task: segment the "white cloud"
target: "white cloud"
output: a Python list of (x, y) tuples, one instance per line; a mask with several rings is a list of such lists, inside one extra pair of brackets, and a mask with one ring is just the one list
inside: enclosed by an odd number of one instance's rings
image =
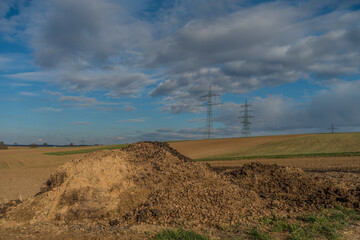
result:
[(10, 83), (9, 85), (13, 87), (27, 87), (32, 86), (30, 84), (26, 83)]
[(194, 123), (205, 122), (205, 119), (203, 118), (196, 118), (194, 119), (190, 119), (186, 121), (189, 123)]
[(72, 96), (60, 95), (60, 97), (58, 99), (59, 102), (67, 102), (71, 104), (67, 106), (70, 107), (90, 107), (106, 105), (118, 105), (118, 103), (104, 102), (99, 101), (95, 98), (91, 98), (83, 96)]
[(51, 2), (48, 11), (42, 16), (45, 20), (41, 22), (33, 36), (35, 52), (35, 59), (37, 63), (44, 67), (53, 67), (64, 66), (74, 68), (80, 68), (92, 66), (100, 66), (122, 61), (122, 55), (127, 55), (132, 58), (131, 50), (136, 52), (151, 41), (151, 33), (148, 24), (130, 16), (121, 5), (112, 1), (80, 0), (75, 1), (69, 0), (55, 0)]
[[(352, 11), (348, 9), (354, 2), (340, 3), (336, 2), (313, 4), (313, 2), (300, 2), (296, 5), (285, 2), (276, 1), (238, 9), (230, 13), (193, 19), (180, 28), (176, 32), (159, 41), (157, 47), (151, 48), (149, 55), (149, 66), (165, 66), (170, 69), (167, 74), (168, 78), (158, 85), (151, 96), (175, 97), (176, 110), (171, 102), (164, 110), (177, 113), (190, 110), (184, 99), (180, 96), (180, 92), (187, 92), (191, 93), (185, 98), (195, 98), (200, 95), (192, 89), (206, 88), (210, 84), (217, 88), (223, 93), (233, 93), (238, 94), (265, 87), (269, 87), (298, 81), (300, 79), (310, 79), (314, 82), (329, 80), (340, 77), (355, 76), (360, 73), (360, 69), (357, 63), (360, 61), (360, 16), (357, 11)], [(323, 14), (319, 14), (323, 8), (331, 5), (333, 11)]]
[[(300, 103), (280, 95), (262, 97), (254, 102), (255, 115), (254, 126), (259, 129), (301, 128), (325, 125), (326, 120), (344, 125), (358, 124), (358, 81), (334, 83), (334, 79), (356, 79), (360, 72), (360, 13), (350, 8), (358, 1), (300, 1), (296, 2), (278, 1), (264, 2), (256, 4), (233, 0), (219, 1), (193, 1), (189, 0), (160, 3), (161, 7), (145, 17), (141, 17), (148, 1), (132, 3), (122, 1), (70, 0), (54, 0), (49, 1), (31, 1), (26, 6), (22, 0), (19, 5), (20, 14), (9, 19), (2, 18), (0, 25), (0, 35), (4, 41), (21, 43), (30, 48), (39, 69), (35, 70), (31, 58), (23, 55), (0, 54), (0, 67), (7, 70), (0, 75), (11, 80), (33, 81), (56, 84), (64, 92), (73, 92), (69, 95), (56, 91), (43, 91), (67, 107), (91, 107), (107, 111), (122, 110), (133, 111), (135, 107), (100, 101), (92, 95), (91, 91), (104, 91), (107, 98), (142, 97), (148, 95), (161, 98), (162, 110), (173, 113), (201, 112), (199, 96), (206, 94), (209, 84), (213, 85), (213, 91), (220, 94), (227, 93), (240, 94), (266, 87), (270, 87), (305, 79), (314, 84), (335, 85), (309, 98), (310, 103)], [(225, 109), (223, 115), (217, 119), (227, 126), (224, 132), (237, 129), (238, 119), (225, 117), (231, 113)], [(8, 0), (0, 6), (0, 16), (4, 16), (15, 1)], [(58, 112), (63, 108), (37, 108), (32, 111), (45, 112)], [(123, 119), (122, 122), (143, 122), (145, 118)], [(32, 92), (23, 92), (19, 94), (30, 96), (36, 94)], [(184, 132), (175, 132), (177, 137)], [(138, 5), (132, 9), (132, 4)]]
[(122, 122), (137, 123), (146, 121), (147, 119), (146, 117), (141, 117), (143, 118), (128, 119), (124, 119), (118, 121)]
[(78, 122), (74, 122), (74, 124), (79, 125), (91, 125), (91, 123), (90, 122), (82, 121), (76, 121)]
[(176, 129), (168, 128), (161, 128), (153, 131), (148, 132), (144, 132), (140, 131), (138, 132), (137, 136), (130, 136), (126, 138), (129, 142), (140, 141), (164, 141), (175, 140), (196, 139), (200, 139), (204, 137), (204, 129), (200, 128), (185, 128), (177, 130)]
[[(32, 62), (32, 61), (31, 57), (25, 54), (15, 53), (1, 53), (0, 56), (0, 67), (1, 71), (5, 74), (1, 76), (13, 78), (14, 75), (9, 74), (15, 72), (27, 72), (32, 70), (34, 66)], [(0, 38), (1, 36), (1, 29), (0, 31)], [(24, 76), (19, 75), (22, 77)]]
[(138, 109), (136, 107), (128, 105), (127, 105), (124, 107), (122, 108), (126, 110), (124, 111), (131, 112), (135, 111)]
[(72, 90), (79, 91), (85, 90), (87, 91), (98, 90), (100, 89), (109, 91), (106, 95), (116, 98), (128, 95), (134, 96), (141, 91), (143, 87), (154, 82), (154, 81), (149, 79), (148, 76), (142, 73), (127, 73), (123, 71), (115, 70), (99, 70), (95, 71), (72, 72), (68, 73), (62, 75), (61, 81), (67, 88)]
[(54, 78), (54, 75), (52, 74), (47, 73), (43, 72), (24, 72), (22, 73), (17, 73), (4, 75), (4, 77), (12, 78), (13, 79), (27, 81), (46, 82)]
[(25, 96), (37, 96), (38, 94), (31, 92), (21, 92), (18, 94)]
[[(357, 11), (350, 10), (355, 1), (337, 2), (322, 2), (317, 3), (305, 1), (294, 3), (279, 1), (266, 2), (253, 5), (234, 0), (220, 1), (185, 1), (163, 4), (153, 12), (151, 18), (139, 18), (139, 12), (147, 8), (148, 2), (133, 4), (123, 2), (87, 0), (53, 0), (41, 5), (42, 1), (34, 1), (26, 7), (21, 1), (19, 19), (26, 19), (20, 31), (18, 27), (12, 27), (25, 34), (23, 38), (32, 43), (36, 63), (44, 70), (54, 69), (54, 72), (26, 72), (6, 75), (9, 77), (23, 80), (53, 82), (73, 91), (89, 91), (106, 90), (109, 97), (137, 96), (146, 92), (146, 87), (153, 84), (158, 85), (150, 96), (177, 96), (172, 100), (186, 105), (178, 92), (190, 92), (189, 97), (196, 97), (201, 86), (207, 86), (211, 83), (223, 92), (241, 93), (268, 86), (274, 86), (285, 83), (294, 82), (301, 78), (315, 77), (320, 79), (351, 75), (360, 73), (357, 63), (360, 59), (359, 48), (360, 17)], [(172, 112), (195, 111), (169, 105), (164, 108)], [(162, 76), (154, 81), (148, 70)], [(8, 59), (0, 56), (0, 63), (8, 64)], [(321, 9), (334, 9), (322, 14)], [(3, 9), (10, 8), (8, 2)], [(21, 24), (16, 20), (15, 25)]]
[(60, 96), (63, 94), (60, 92), (56, 92), (44, 89), (43, 92), (52, 96)]
[(32, 109), (32, 111), (37, 112), (60, 112), (64, 109), (59, 108), (47, 107), (42, 107), (38, 108)]

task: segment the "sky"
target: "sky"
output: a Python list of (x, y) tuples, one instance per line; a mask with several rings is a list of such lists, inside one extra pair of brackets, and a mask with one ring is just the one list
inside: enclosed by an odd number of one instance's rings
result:
[(206, 108), (202, 107), (200, 96), (207, 94), (210, 85), (214, 93), (221, 96), (222, 105), (214, 106), (213, 113), (215, 138), (241, 137), (242, 126), (240, 118), (242, 107), (246, 98), (251, 105), (251, 136), (328, 132), (333, 123), (339, 133), (360, 131), (360, 6), (358, 1), (315, 0), (301, 1), (178, 0), (0, 0), (0, 140), (8, 144), (44, 144), (117, 144), (145, 140), (160, 140), (203, 139), (206, 120)]

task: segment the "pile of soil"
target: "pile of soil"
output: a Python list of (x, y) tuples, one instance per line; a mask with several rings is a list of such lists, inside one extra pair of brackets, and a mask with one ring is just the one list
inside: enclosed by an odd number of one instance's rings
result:
[(275, 165), (268, 165), (257, 163), (247, 164), (240, 168), (235, 170), (226, 171), (225, 175), (229, 176), (232, 181), (239, 186), (255, 192), (262, 198), (270, 201), (270, 205), (279, 209), (291, 212), (307, 211), (324, 207), (332, 207), (340, 205), (351, 208), (359, 208), (360, 198), (360, 187), (353, 189), (343, 188), (338, 186), (332, 182), (321, 178), (312, 176), (298, 168), (292, 168)]
[(67, 163), (60, 167), (51, 175), (44, 188), (40, 193), (15, 207), (5, 213), (5, 219), (37, 224), (47, 222), (60, 222), (67, 223), (76, 222), (105, 223), (111, 226), (119, 225), (123, 226), (144, 223), (150, 224), (194, 226), (199, 227), (238, 223), (274, 213), (274, 209), (278, 211), (297, 212), (310, 209), (338, 205), (359, 208), (359, 188), (352, 191), (334, 187), (329, 183), (312, 177), (299, 169), (253, 163), (236, 170), (228, 171), (220, 174), (214, 171), (206, 164), (195, 162), (172, 149), (167, 143), (151, 142), (140, 142), (129, 146), (122, 150), (102, 151), (89, 154)]
[(210, 169), (206, 164), (194, 162), (188, 158), (180, 154), (166, 143), (143, 142), (130, 145), (124, 150), (105, 151), (88, 154), (83, 157), (67, 163), (57, 169), (50, 177), (44, 189), (35, 197), (30, 199), (8, 212), (7, 217), (16, 220), (30, 221), (32, 223), (57, 220), (66, 222), (75, 221), (107, 221), (112, 225), (130, 225), (136, 223), (146, 223), (167, 225), (184, 224), (190, 226), (205, 226), (220, 224), (233, 224), (244, 219), (244, 217), (257, 217), (267, 213), (263, 208), (263, 200), (253, 191), (241, 188)]

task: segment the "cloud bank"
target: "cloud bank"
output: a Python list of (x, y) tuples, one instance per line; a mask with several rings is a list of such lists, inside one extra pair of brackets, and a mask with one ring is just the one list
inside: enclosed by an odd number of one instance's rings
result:
[[(156, 1), (143, 0), (132, 3), (128, 1), (96, 0), (41, 0), (23, 1), (5, 0), (0, 3), (0, 36), (4, 42), (22, 44), (33, 57), (34, 70), (30, 71), (24, 67), (22, 72), (6, 74), (8, 81), (40, 82), (53, 85), (75, 94), (63, 94), (59, 92), (47, 92), (60, 103), (61, 108), (38, 108), (33, 111), (43, 112), (60, 111), (65, 107), (95, 107), (110, 110), (117, 107), (110, 102), (100, 101), (90, 94), (94, 92), (102, 92), (110, 99), (149, 98), (160, 104), (160, 110), (169, 113), (179, 114), (184, 112), (199, 113), (199, 96), (206, 94), (209, 84), (217, 94), (247, 94), (256, 90), (294, 83), (300, 80), (306, 81), (323, 89), (302, 101), (278, 95), (261, 96), (253, 99), (255, 113), (254, 128), (260, 131), (267, 129), (277, 129), (321, 128), (326, 124), (333, 122), (342, 126), (357, 126), (360, 115), (358, 94), (360, 70), (360, 14), (358, 1), (317, 1), (270, 1), (260, 2), (228, 0), (224, 1)], [(223, 135), (239, 130), (238, 123), (233, 111), (240, 104), (228, 101), (215, 119), (224, 125)], [(0, 53), (0, 66), (9, 67), (18, 56)], [(168, 136), (199, 136), (186, 130), (173, 130)], [(124, 110), (132, 111), (137, 108), (125, 105)], [(22, 95), (30, 96), (34, 93), (22, 91)], [(164, 135), (164, 128), (155, 132)], [(126, 121), (140, 121), (130, 118)]]

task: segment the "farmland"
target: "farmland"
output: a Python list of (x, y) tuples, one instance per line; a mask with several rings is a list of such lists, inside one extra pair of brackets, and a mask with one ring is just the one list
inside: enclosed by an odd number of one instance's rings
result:
[(227, 139), (183, 142), (175, 142), (170, 144), (184, 154), (194, 159), (207, 160), (212, 160), (217, 159), (222, 160), (242, 158), (254, 158), (258, 157), (265, 158), (286, 156), (284, 157), (299, 156), (321, 156), (321, 154), (329, 156), (339, 156), (353, 153), (353, 155), (360, 155), (360, 133), (341, 133), (337, 134), (318, 134), (296, 135), (274, 136)]
[[(284, 177), (291, 180), (288, 184), (297, 183), (300, 187), (314, 182), (308, 190), (303, 190), (309, 194), (311, 188), (316, 192), (324, 190), (304, 173), (285, 168), (271, 166), (271, 174), (262, 165), (250, 164), (252, 162), (267, 164), (276, 164), (280, 166), (301, 168), (311, 175), (324, 180), (324, 188), (329, 180), (333, 184), (328, 186), (355, 191), (360, 182), (360, 156), (356, 153), (360, 152), (360, 133), (342, 133), (340, 134), (310, 134), (258, 137), (170, 142), (170, 146), (182, 154), (199, 162), (205, 162), (218, 172), (230, 172), (233, 177), (243, 172), (237, 173), (235, 169), (244, 168), (240, 171), (254, 171), (257, 167), (263, 171), (257, 178), (256, 184), (262, 184), (261, 181), (267, 181), (266, 176), (273, 177), (275, 173), (280, 175), (273, 180), (279, 181)], [(124, 145), (119, 146), (49, 148), (41, 147), (33, 149), (24, 147), (11, 147), (7, 150), (0, 151), (0, 203), (19, 198), (23, 200), (37, 193), (54, 170), (59, 166), (75, 158), (83, 158), (82, 153), (91, 152), (107, 149), (123, 148)], [(140, 145), (138, 147), (134, 146), (123, 156), (128, 158), (130, 162), (119, 163), (112, 160), (109, 166), (116, 165), (123, 170), (120, 176), (116, 169), (109, 168), (109, 173), (122, 179), (125, 172), (135, 174), (137, 179), (154, 176), (158, 173), (150, 169), (165, 171), (165, 174), (160, 174), (156, 179), (164, 178), (175, 171), (179, 179), (170, 178), (164, 182), (173, 181), (179, 190), (184, 187), (180, 178), (188, 179), (189, 183), (196, 180), (194, 172), (179, 176), (189, 171), (204, 171), (203, 176), (207, 176), (205, 182), (213, 182), (217, 187), (211, 191), (220, 191), (224, 187), (234, 189), (227, 182), (222, 185), (216, 181), (210, 172), (202, 167), (197, 170), (186, 167), (172, 166), (172, 161), (180, 161), (175, 155), (174, 160), (160, 160), (167, 161), (165, 165), (161, 166), (157, 156), (167, 156), (169, 150), (163, 149), (161, 144), (153, 147), (165, 153), (159, 155), (152, 153), (153, 149), (146, 145)], [(77, 177), (84, 175), (84, 185), (89, 181), (90, 187), (99, 182), (104, 186), (113, 179), (104, 174), (102, 168), (106, 170), (105, 162), (100, 162), (95, 166), (88, 170), (85, 164)], [(328, 217), (332, 214), (343, 214), (344, 218), (358, 218), (347, 210), (339, 209), (337, 210), (330, 210), (323, 216), (319, 214), (319, 219)], [(301, 204), (293, 209), (292, 204), (285, 202), (280, 211), (303, 211)], [(107, 154), (99, 152), (89, 156), (78, 163), (85, 162), (94, 159), (94, 163)], [(288, 223), (284, 220), (265, 220), (271, 228), (281, 224), (291, 224), (292, 220)], [(261, 209), (261, 199), (254, 198), (254, 208), (261, 212), (272, 208), (271, 201), (269, 209)], [(345, 234), (346, 239), (351, 239), (359, 233), (359, 228), (355, 228)], [(251, 174), (232, 180), (246, 185), (253, 180), (245, 178)], [(267, 189), (254, 186), (254, 191), (266, 191), (258, 194), (266, 194)], [(151, 159), (139, 165), (138, 159)], [(138, 164), (136, 169), (132, 169), (131, 161)], [(167, 204), (162, 211), (172, 211)], [(68, 167), (69, 174), (74, 171), (75, 167)], [(178, 198), (174, 198), (174, 207), (178, 204)], [(271, 198), (275, 198), (285, 196), (280, 194)], [(69, 184), (81, 186), (79, 182)], [(94, 182), (90, 185), (91, 179), (98, 179)], [(202, 193), (193, 193), (197, 196), (202, 196)], [(163, 166), (169, 166), (168, 170), (164, 170)], [(188, 216), (184, 214), (184, 218), (189, 218), (192, 213)], [(180, 191), (190, 192), (186, 188)], [(125, 206), (130, 206), (130, 200), (125, 200), (129, 203)], [(239, 209), (234, 208), (228, 214)], [(58, 214), (62, 214), (64, 210), (59, 210)], [(174, 194), (181, 194), (169, 189)], [(231, 216), (224, 214), (224, 219)], [(88, 193), (84, 190), (83, 197)], [(114, 192), (108, 196), (114, 197)], [(191, 201), (185, 205), (194, 204)], [(141, 187), (142, 191), (149, 191)], [(200, 209), (198, 205), (193, 209)], [(258, 234), (255, 230), (251, 233)], [(73, 164), (78, 164), (76, 160)], [(297, 180), (296, 176), (301, 176)], [(220, 216), (219, 221), (223, 221)], [(64, 189), (65, 193), (69, 190)], [(139, 174), (143, 171), (143, 175)]]
[(57, 167), (74, 158), (74, 155), (65, 155), (61, 156), (51, 155), (46, 155), (46, 153), (59, 152), (63, 152), (81, 150), (92, 149), (95, 147), (66, 147), (58, 148), (40, 147), (36, 148), (22, 147), (11, 147), (7, 150), (0, 151), (0, 202), (5, 202), (11, 199), (26, 198), (32, 196), (38, 192), (40, 188), (49, 176)]
[[(310, 134), (273, 136), (242, 138), (199, 140), (170, 142), (170, 146), (192, 159), (204, 161), (216, 168), (235, 168), (254, 161), (270, 164), (278, 164), (284, 166), (297, 167), (311, 171), (341, 171), (360, 172), (360, 156), (357, 156), (360, 151), (360, 133), (339, 133), (337, 134)], [(42, 147), (37, 148), (21, 147), (11, 147), (7, 150), (0, 151), (0, 202), (16, 198), (20, 195), (24, 198), (31, 196), (36, 193), (52, 171), (69, 160), (76, 158), (83, 153), (92, 152), (96, 150), (121, 148), (126, 145), (113, 146), (61, 147), (56, 148)], [(345, 156), (352, 153), (356, 156)]]

